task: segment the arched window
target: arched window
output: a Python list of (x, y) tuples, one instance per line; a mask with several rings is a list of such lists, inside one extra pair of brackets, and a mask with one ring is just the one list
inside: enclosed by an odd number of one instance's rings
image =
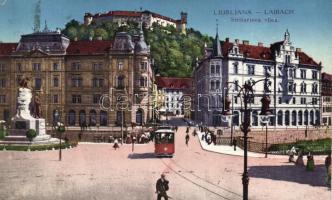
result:
[(54, 77), (53, 80), (53, 87), (59, 87), (59, 78), (58, 77)]
[(68, 116), (68, 125), (71, 126), (75, 126), (76, 118), (76, 114), (74, 110), (70, 110)]
[(108, 122), (107, 112), (105, 111), (100, 111), (100, 126), (107, 126)]
[(312, 109), (310, 112), (310, 125), (313, 125), (314, 123), (314, 112)]
[(254, 110), (252, 113), (252, 126), (258, 126), (258, 114), (257, 110)]
[(285, 112), (285, 125), (288, 126), (290, 125), (290, 113), (287, 109)]
[(89, 126), (96, 126), (97, 122), (97, 114), (95, 110), (91, 110), (89, 114)]
[(308, 119), (309, 113), (308, 115), (308, 110), (305, 110), (304, 113), (304, 125), (308, 125)]
[(124, 81), (125, 77), (122, 75), (121, 75), (117, 77), (117, 88), (119, 89), (123, 89), (124, 87)]
[(80, 110), (79, 113), (79, 122), (80, 126), (85, 126), (86, 124), (86, 114), (84, 110)]
[(315, 125), (320, 125), (320, 111), (318, 110), (317, 109), (315, 113), (316, 115)]
[(297, 116), (296, 111), (292, 111), (292, 126), (296, 126), (297, 118), (296, 120)]
[(239, 120), (240, 116), (239, 115), (239, 111), (234, 111), (233, 120), (233, 125), (235, 126), (239, 126)]
[(283, 124), (283, 112), (280, 110), (279, 109), (277, 116), (277, 121), (278, 125), (282, 126)]
[(138, 109), (136, 112), (136, 122), (138, 125), (142, 125), (143, 121), (143, 110), (142, 109)]
[(303, 113), (304, 112), (300, 111), (298, 113), (298, 125), (302, 125), (302, 120), (303, 122), (302, 118), (303, 120)]

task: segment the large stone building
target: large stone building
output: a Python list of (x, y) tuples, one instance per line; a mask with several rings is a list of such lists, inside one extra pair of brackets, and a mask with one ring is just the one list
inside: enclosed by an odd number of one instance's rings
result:
[(126, 25), (130, 21), (139, 23), (139, 22), (143, 21), (143, 25), (148, 28), (150, 28), (154, 22), (162, 26), (166, 26), (169, 25), (175, 27), (179, 31), (185, 34), (186, 32), (187, 17), (187, 13), (183, 12), (180, 13), (181, 19), (178, 20), (165, 16), (146, 10), (144, 11), (110, 11), (106, 13), (96, 13), (98, 14), (85, 13), (84, 18), (84, 24), (89, 25), (93, 22), (97, 24), (100, 24), (111, 21), (119, 24), (119, 26)]
[(106, 127), (117, 126), (122, 123), (122, 114), (124, 114), (124, 122), (129, 125), (132, 121), (138, 124), (146, 123), (151, 116), (151, 104), (149, 96), (151, 92), (153, 80), (153, 74), (150, 63), (150, 48), (145, 44), (142, 28), (138, 35), (132, 36), (124, 32), (117, 33), (113, 41), (71, 41), (65, 36), (58, 32), (53, 32), (46, 30), (22, 36), (19, 43), (0, 43), (0, 113), (0, 118), (9, 122), (16, 109), (16, 101), (18, 82), (22, 77), (30, 77), (30, 85), (33, 89), (34, 95), (39, 95), (42, 102), (42, 117), (46, 118), (46, 123), (50, 125), (57, 120), (54, 114), (56, 109), (61, 112), (61, 119), (67, 126), (72, 127), (81, 125)]
[(322, 123), (325, 125), (331, 126), (332, 124), (332, 74), (324, 73), (322, 73), (321, 84), (321, 91), (322, 109)]
[(222, 104), (225, 92), (227, 93), (232, 101), (233, 109), (233, 126), (239, 126), (243, 117), (240, 111), (243, 101), (237, 95), (240, 89), (235, 84), (241, 86), (247, 81), (258, 81), (267, 77), (269, 81), (261, 81), (254, 86), (254, 90), (255, 94), (250, 103), (251, 113), (251, 124), (253, 128), (261, 127), (262, 123), (260, 122), (259, 115), (261, 107), (261, 98), (265, 95), (269, 95), (271, 99), (271, 107), (275, 115), (270, 120), (270, 125), (280, 128), (289, 127), (304, 127), (307, 125), (316, 125), (320, 124), (320, 109), (319, 105), (320, 93), (320, 78), (322, 66), (305, 53), (292, 45), (289, 32), (287, 30), (282, 41), (274, 43), (267, 47), (260, 43), (256, 45), (250, 45), (248, 40), (241, 43), (238, 39), (231, 43), (227, 37), (225, 41), (220, 41), (217, 33), (214, 43), (213, 48), (206, 48), (205, 56), (198, 64), (194, 72), (196, 88), (195, 100), (196, 104), (195, 111), (195, 117), (197, 121), (205, 124), (218, 126), (223, 124), (221, 112), (223, 108)]
[[(192, 86), (192, 78), (182, 78), (168, 77), (164, 77), (156, 76), (156, 83), (159, 89), (163, 90), (164, 100), (164, 105), (163, 110), (169, 114), (171, 114), (175, 116), (185, 116), (185, 105), (184, 107), (185, 101), (184, 96), (192, 97), (192, 91), (193, 93)], [(189, 105), (188, 109), (192, 108)]]

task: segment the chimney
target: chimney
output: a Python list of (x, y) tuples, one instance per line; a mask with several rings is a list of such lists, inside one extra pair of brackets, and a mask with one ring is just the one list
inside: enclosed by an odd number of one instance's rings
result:
[(240, 43), (239, 39), (235, 39), (235, 43), (238, 44)]
[(245, 45), (249, 45), (249, 41), (247, 40), (243, 40), (243, 44)]
[(263, 47), (263, 43), (262, 42), (258, 42), (258, 46), (261, 47)]
[(301, 48), (296, 48), (296, 52), (301, 52)]
[(229, 42), (229, 38), (227, 38), (229, 37), (225, 38), (225, 42)]

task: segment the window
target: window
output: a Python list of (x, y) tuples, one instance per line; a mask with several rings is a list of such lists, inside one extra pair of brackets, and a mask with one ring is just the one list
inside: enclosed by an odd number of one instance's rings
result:
[(0, 79), (0, 88), (5, 88), (6, 86), (6, 79)]
[(296, 83), (294, 83), (293, 86), (293, 92), (296, 93)]
[(220, 81), (218, 80), (217, 79), (216, 84), (215, 86), (218, 91), (220, 88)]
[(93, 97), (93, 104), (95, 104), (99, 103), (101, 96), (100, 94), (94, 94)]
[(140, 87), (147, 87), (147, 78), (144, 76), (141, 77), (139, 83), (140, 81)]
[(147, 69), (147, 64), (149, 63), (145, 62), (141, 62), (140, 64), (140, 68), (142, 71), (146, 71)]
[(59, 78), (58, 77), (54, 77), (53, 80), (53, 87), (59, 87)]
[(118, 70), (121, 71), (123, 70), (123, 61), (118, 61)]
[(210, 90), (213, 90), (211, 91), (215, 90), (215, 83), (216, 82), (212, 81), (210, 83)]
[(22, 72), (22, 64), (20, 63), (16, 63), (16, 70), (20, 72), (21, 70)]
[(312, 71), (312, 79), (317, 80), (317, 71)]
[(312, 98), (312, 105), (317, 105), (317, 100), (318, 102), (317, 98)]
[(293, 92), (293, 84), (292, 83), (288, 83), (288, 92)]
[(216, 74), (220, 75), (220, 65), (216, 65)]
[(53, 70), (55, 71), (59, 70), (59, 63), (55, 62), (53, 64)]
[(72, 80), (72, 87), (82, 87), (82, 78), (80, 77), (73, 77)]
[(293, 69), (289, 69), (288, 74), (289, 78), (294, 78), (294, 70)]
[(6, 103), (6, 95), (0, 95), (0, 103)]
[(318, 84), (317, 83), (313, 83), (312, 86), (312, 93), (314, 94), (318, 94)]
[(80, 63), (78, 62), (73, 62), (71, 66), (71, 70), (76, 71), (80, 70)]
[(282, 98), (280, 96), (278, 99), (278, 103), (281, 104), (282, 104)]
[(59, 97), (57, 94), (55, 95), (53, 95), (52, 100), (53, 103), (58, 103)]
[(306, 104), (306, 98), (302, 97), (301, 100), (301, 104), (303, 104), (301, 105)]
[(248, 75), (255, 75), (255, 66), (253, 65), (247, 65), (248, 69)]
[(42, 83), (42, 79), (40, 78), (35, 78), (35, 89), (37, 90), (41, 90)]
[(296, 98), (294, 96), (293, 98), (292, 101), (293, 99), (293, 104), (296, 104)]
[(0, 72), (4, 72), (6, 69), (6, 65), (4, 63), (0, 63)]
[(93, 63), (92, 65), (93, 71), (98, 71), (102, 70), (103, 66), (103, 64), (101, 63)]
[(238, 74), (238, 63), (236, 62), (234, 63), (233, 64), (233, 72), (234, 74)]
[(301, 83), (301, 93), (306, 93), (306, 83), (302, 82), (304, 83)]
[(215, 74), (215, 66), (213, 65), (211, 65), (211, 69), (210, 73), (213, 74)]
[(119, 89), (123, 89), (124, 87), (124, 78), (126, 78), (122, 75), (120, 75), (119, 77), (118, 75), (117, 82), (117, 88)]
[(33, 63), (33, 71), (41, 71), (41, 64), (39, 63)]
[(238, 85), (238, 80), (235, 80), (234, 83), (234, 91), (238, 91), (239, 87), (238, 89), (239, 83)]
[(264, 66), (264, 76), (269, 77), (271, 76), (271, 66)]
[(92, 85), (94, 88), (98, 88), (103, 87), (104, 83), (104, 79), (100, 78), (93, 78), (92, 83)]
[(306, 70), (301, 70), (301, 79), (306, 79)]
[(72, 103), (81, 103), (81, 95), (72, 95)]
[(238, 102), (238, 97), (236, 96), (234, 96), (234, 103), (237, 104)]
[(291, 60), (290, 55), (286, 55), (285, 60), (286, 58), (286, 63), (289, 64)]

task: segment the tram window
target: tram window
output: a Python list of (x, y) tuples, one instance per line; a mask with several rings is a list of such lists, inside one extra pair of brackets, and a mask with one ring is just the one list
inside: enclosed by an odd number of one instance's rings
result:
[(173, 143), (174, 141), (174, 134), (170, 133), (160, 133), (156, 134), (156, 141), (154, 141), (158, 144), (163, 143)]

